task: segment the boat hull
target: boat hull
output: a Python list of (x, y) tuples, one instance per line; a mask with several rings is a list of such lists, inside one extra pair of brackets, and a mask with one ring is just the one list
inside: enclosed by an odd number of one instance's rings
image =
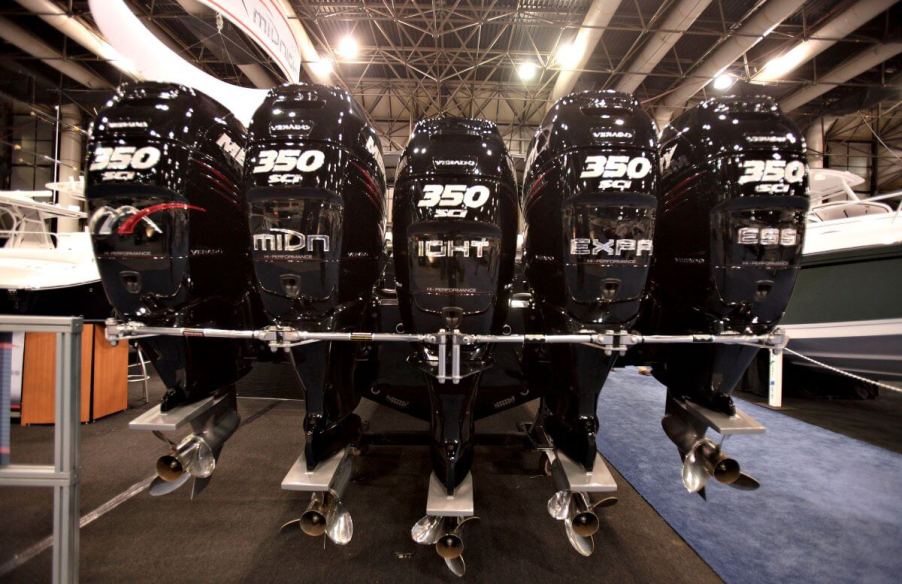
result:
[[(886, 380), (902, 380), (902, 306), (899, 302), (899, 291), (902, 287), (902, 244), (804, 255), (802, 269), (793, 295), (781, 325), (789, 337), (789, 348), (826, 364), (871, 378)], [(790, 353), (786, 356), (791, 362), (811, 367), (815, 365)]]

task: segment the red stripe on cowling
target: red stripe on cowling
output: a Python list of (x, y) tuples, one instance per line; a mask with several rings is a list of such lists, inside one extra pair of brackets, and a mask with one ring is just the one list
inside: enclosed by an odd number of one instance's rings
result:
[(144, 218), (152, 214), (162, 211), (176, 209), (189, 210), (194, 210), (206, 213), (206, 209), (197, 206), (184, 203), (162, 203), (145, 208), (128, 218), (117, 230), (117, 234), (122, 235), (131, 235), (139, 222)]

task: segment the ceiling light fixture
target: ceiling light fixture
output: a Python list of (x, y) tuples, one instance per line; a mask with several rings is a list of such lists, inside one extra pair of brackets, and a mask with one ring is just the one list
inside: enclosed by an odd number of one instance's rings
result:
[(520, 79), (524, 81), (529, 81), (535, 78), (538, 68), (535, 62), (529, 61), (521, 62), (517, 67), (517, 74)]
[(714, 78), (713, 83), (713, 88), (720, 91), (724, 91), (732, 87), (736, 80), (736, 78), (734, 75), (727, 73), (723, 73)]
[(346, 35), (339, 41), (336, 52), (341, 57), (345, 59), (353, 59), (357, 57), (359, 52), (359, 46), (355, 38), (350, 35)]

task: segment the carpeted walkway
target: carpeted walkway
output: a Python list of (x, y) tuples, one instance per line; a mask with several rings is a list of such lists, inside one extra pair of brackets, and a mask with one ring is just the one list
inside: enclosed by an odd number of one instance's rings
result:
[(682, 488), (678, 453), (659, 427), (664, 408), (665, 388), (656, 381), (631, 369), (613, 371), (605, 386), (599, 406), (601, 430), (598, 444), (603, 455), (724, 580), (731, 583), (820, 582), (899, 582), (902, 565), (902, 455), (882, 449), (745, 402), (736, 403), (769, 428), (764, 435), (731, 437), (724, 449), (741, 462), (744, 469), (762, 482), (762, 488), (754, 492), (738, 491), (717, 483), (708, 487), (708, 503)]

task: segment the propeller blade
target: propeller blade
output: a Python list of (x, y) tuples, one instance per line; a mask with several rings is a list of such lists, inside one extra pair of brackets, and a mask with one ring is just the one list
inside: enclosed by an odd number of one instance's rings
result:
[(682, 473), (682, 480), (685, 487), (690, 493), (698, 492), (705, 487), (708, 478), (703, 459), (698, 451), (698, 448), (693, 448), (688, 454), (683, 462)]
[(591, 507), (593, 509), (598, 509), (613, 506), (618, 502), (618, 498), (615, 496), (611, 496), (600, 500), (592, 504)]
[(707, 501), (706, 491), (705, 487), (702, 487), (697, 493), (703, 500)]
[(434, 545), (438, 540), (442, 533), (442, 517), (432, 516), (426, 515), (415, 523), (411, 530), (411, 537), (416, 543), (426, 545)]
[(571, 491), (563, 490), (557, 492), (548, 500), (547, 509), (550, 516), (554, 519), (559, 520), (563, 520), (567, 518), (569, 514), (569, 510), (571, 503), (572, 495)]
[(335, 543), (339, 545), (346, 545), (351, 541), (353, 534), (353, 522), (350, 513), (340, 501), (336, 501), (334, 510), (329, 516), (326, 527), (326, 535)]
[(741, 472), (738, 478), (728, 485), (732, 487), (741, 490), (751, 491), (757, 489), (761, 486), (758, 480), (744, 472)]
[(466, 570), (466, 565), (464, 560), (462, 556), (457, 556), (459, 557), (449, 559), (445, 559), (446, 565), (451, 572), (455, 575), (459, 577), (464, 577)]
[(193, 500), (203, 492), (207, 487), (212, 479), (212, 476), (205, 477), (195, 477), (195, 479), (192, 488), (191, 499)]
[(280, 533), (288, 531), (290, 529), (300, 529), (300, 524), (301, 520), (299, 519), (294, 519), (287, 522), (282, 525), (279, 529)]
[(165, 480), (158, 476), (154, 478), (149, 487), (149, 492), (151, 496), (162, 496), (173, 492), (187, 482), (192, 477), (186, 473), (171, 481)]
[(594, 548), (594, 540), (591, 536), (587, 537), (581, 536), (576, 533), (573, 527), (572, 522), (569, 518), (564, 521), (566, 535), (573, 548), (580, 554), (587, 557), (592, 555)]

